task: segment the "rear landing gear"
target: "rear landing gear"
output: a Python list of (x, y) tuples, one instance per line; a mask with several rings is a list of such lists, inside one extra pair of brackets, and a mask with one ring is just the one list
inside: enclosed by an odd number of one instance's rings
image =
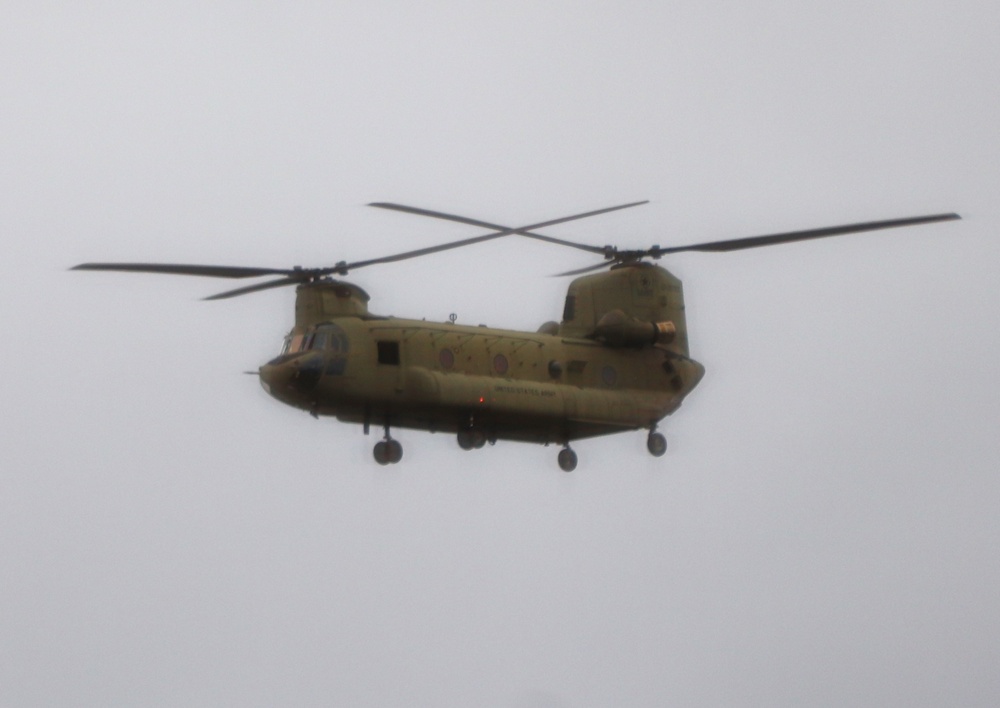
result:
[(660, 457), (664, 455), (667, 449), (667, 440), (662, 434), (655, 432), (655, 428), (651, 430), (647, 440), (647, 448), (651, 455), (656, 457)]
[(396, 464), (401, 460), (403, 453), (401, 444), (396, 440), (391, 438), (388, 425), (385, 425), (385, 438), (375, 445), (373, 451), (373, 455), (376, 462), (381, 465)]
[(565, 472), (571, 472), (576, 468), (578, 460), (576, 453), (567, 445), (558, 453), (558, 463), (561, 469)]

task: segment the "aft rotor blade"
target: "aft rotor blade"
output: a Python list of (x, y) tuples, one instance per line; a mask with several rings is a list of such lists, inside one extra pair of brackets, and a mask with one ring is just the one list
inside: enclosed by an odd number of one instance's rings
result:
[(507, 230), (424, 248), (384, 257), (344, 264), (328, 269), (322, 269), (323, 273), (334, 273), (345, 274), (351, 270), (371, 265), (394, 262), (422, 256), (453, 249), (513, 234), (516, 230), (508, 229)]
[(217, 300), (230, 298), (259, 291), (291, 285), (300, 284), (308, 279), (300, 276), (301, 277), (288, 277), (277, 280), (260, 283), (233, 290), (227, 291), (203, 298), (203, 300)]
[(488, 228), (497, 229), (500, 233), (490, 236), (494, 238), (511, 234), (517, 234), (548, 242), (575, 248), (604, 255), (606, 248), (587, 245), (534, 233), (531, 230), (607, 213), (648, 203), (648, 199), (559, 218), (517, 228), (512, 228), (477, 219), (399, 204), (382, 202), (372, 203), (369, 206), (436, 218)]
[(592, 272), (606, 268), (615, 264), (615, 261), (606, 261), (597, 264), (561, 273), (555, 274), (551, 277), (559, 277), (580, 275), (585, 273)]
[(845, 225), (728, 240), (709, 242), (684, 246), (651, 249), (649, 255), (655, 257), (673, 253), (693, 251), (702, 252), (725, 252), (847, 234), (960, 219), (959, 215), (955, 213), (941, 214)]
[[(342, 264), (329, 269), (321, 269), (321, 274), (334, 273), (345, 274), (351, 270), (375, 264), (379, 264), (399, 261), (474, 244), (518, 233), (522, 233), (523, 229), (499, 227), (501, 231), (461, 240), (378, 258)], [(604, 253), (604, 249), (586, 247), (585, 250)], [(555, 240), (539, 235), (534, 236), (546, 240)], [(584, 248), (583, 246), (566, 243), (574, 246)], [(535, 225), (523, 228), (536, 228)]]
[(85, 263), (73, 267), (72, 270), (105, 271), (148, 273), (190, 275), (199, 276), (229, 278), (242, 278), (257, 277), (267, 275), (289, 275), (296, 271), (288, 269), (258, 268), (251, 267), (175, 264), (133, 263)]

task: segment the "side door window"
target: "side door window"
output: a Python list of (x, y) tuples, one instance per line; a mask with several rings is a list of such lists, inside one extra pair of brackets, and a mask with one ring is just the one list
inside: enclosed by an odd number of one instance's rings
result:
[(398, 341), (377, 341), (377, 360), (379, 364), (398, 366), (400, 363), (400, 345)]

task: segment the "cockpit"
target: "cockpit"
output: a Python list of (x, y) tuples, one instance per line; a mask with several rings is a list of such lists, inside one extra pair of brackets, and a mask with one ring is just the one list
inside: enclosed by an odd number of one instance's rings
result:
[(347, 354), (348, 350), (348, 341), (346, 335), (341, 327), (332, 323), (319, 326), (300, 333), (292, 332), (285, 337), (281, 353), (282, 355), (299, 353), (307, 351), (328, 351)]
[(295, 354), (311, 350), (321, 350), (326, 348), (326, 334), (313, 331), (304, 333), (291, 333), (285, 337), (280, 355)]

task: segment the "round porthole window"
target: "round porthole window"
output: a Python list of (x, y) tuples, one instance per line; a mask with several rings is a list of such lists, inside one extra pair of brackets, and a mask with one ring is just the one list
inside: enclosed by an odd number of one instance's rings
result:
[(501, 375), (505, 375), (510, 367), (507, 358), (502, 354), (497, 354), (493, 360), (493, 365), (495, 372)]
[(439, 361), (443, 369), (450, 369), (454, 366), (455, 360), (454, 353), (449, 349), (442, 349), (439, 353)]

